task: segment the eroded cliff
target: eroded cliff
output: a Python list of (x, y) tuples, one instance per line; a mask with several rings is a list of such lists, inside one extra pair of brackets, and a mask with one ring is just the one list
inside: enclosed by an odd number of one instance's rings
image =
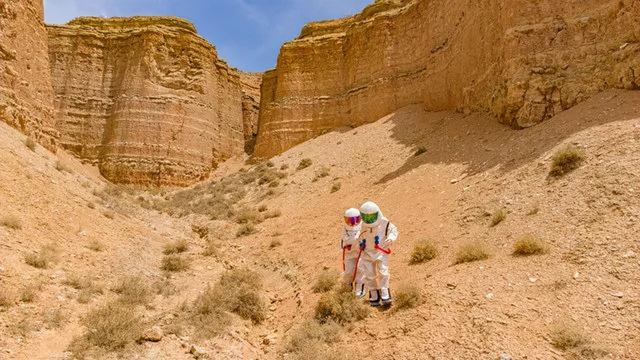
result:
[(449, 0), (379, 0), (354, 17), (310, 24), (303, 29), (299, 38), (283, 45), (275, 69), (264, 74), (258, 135), (254, 156), (269, 157), (329, 130), (343, 126), (354, 126), (373, 121), (401, 107), (415, 103), (424, 103), (427, 110), (457, 109), (467, 111), (490, 111), (502, 122), (517, 128), (532, 126), (574, 105), (599, 91), (609, 88), (638, 89), (640, 82), (640, 3), (636, 0), (575, 0), (563, 1), (545, 0), (533, 2), (528, 0)]
[(135, 17), (131, 18), (79, 18), (63, 26), (48, 26), (50, 59), (55, 94), (56, 126), (61, 132), (60, 144), (81, 158), (98, 165), (102, 174), (112, 182), (179, 186), (187, 185), (205, 178), (218, 162), (242, 153), (244, 148), (242, 97), (242, 86), (238, 72), (219, 59), (214, 47), (198, 35), (192, 24), (181, 19), (166, 17)]
[(253, 152), (257, 135), (260, 104), (260, 90), (262, 79), (262, 73), (242, 73), (240, 74), (242, 85), (242, 98), (243, 120), (245, 147), (245, 152), (250, 155)]
[(23, 0), (19, 1), (0, 1), (0, 120), (5, 122), (32, 137), (49, 149), (54, 150), (57, 136), (53, 124), (53, 97), (47, 49), (47, 37), (43, 19), (43, 5), (42, 0)]

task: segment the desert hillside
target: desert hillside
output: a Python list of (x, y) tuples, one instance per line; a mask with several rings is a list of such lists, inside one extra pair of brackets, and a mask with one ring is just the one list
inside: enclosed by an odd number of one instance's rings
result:
[[(386, 358), (468, 359), (527, 358), (601, 358), (634, 359), (640, 356), (639, 323), (640, 245), (636, 236), (640, 211), (639, 191), (640, 93), (613, 91), (600, 94), (536, 127), (518, 132), (503, 127), (487, 114), (428, 113), (420, 105), (404, 108), (371, 124), (354, 129), (340, 129), (293, 148), (268, 162), (248, 168), (236, 163), (224, 163), (211, 181), (178, 191), (158, 193), (108, 185), (92, 170), (59, 151), (58, 158), (39, 146), (30, 151), (19, 133), (3, 125), (0, 180), (2, 200), (2, 297), (0, 354), (13, 359), (71, 358), (78, 354), (112, 358), (178, 359), (208, 356), (215, 359), (352, 358), (370, 348)], [(387, 311), (365, 310), (362, 321), (347, 317), (338, 325), (313, 323), (321, 298), (332, 294), (317, 294), (317, 279), (340, 269), (338, 237), (342, 209), (367, 199), (375, 199), (402, 232), (391, 259), (393, 289), (413, 300)], [(223, 313), (201, 313), (203, 296), (243, 270), (262, 280), (258, 285), (239, 275), (236, 281), (251, 283), (258, 302), (242, 311), (232, 307)], [(136, 326), (125, 327), (123, 348), (94, 347), (90, 337), (92, 324), (83, 319), (99, 319), (100, 310), (128, 301)], [(585, 158), (580, 167), (561, 177), (549, 177), (553, 155), (569, 146), (579, 149)], [(513, 256), (514, 243), (527, 234), (547, 248), (541, 255)], [(415, 246), (430, 241), (438, 251), (434, 259), (421, 264), (408, 264)], [(486, 250), (486, 260), (456, 264), (461, 247), (470, 243)], [(576, 346), (557, 347), (558, 332), (579, 340)], [(33, 257), (49, 261), (43, 267)]]

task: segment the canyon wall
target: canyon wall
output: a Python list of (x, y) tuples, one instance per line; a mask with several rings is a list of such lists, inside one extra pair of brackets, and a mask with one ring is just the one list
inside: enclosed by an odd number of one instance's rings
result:
[(116, 183), (125, 183), (179, 186), (188, 185), (205, 178), (218, 162), (243, 153), (244, 144), (242, 100), (242, 86), (239, 73), (218, 58), (215, 48), (199, 36), (191, 23), (177, 18), (163, 17), (135, 17), (131, 18), (80, 18), (62, 26), (49, 26), (49, 56), (55, 96), (55, 111), (56, 127), (61, 132), (60, 145), (84, 160), (97, 164), (103, 176)]
[(242, 93), (243, 125), (244, 129), (245, 151), (248, 155), (253, 152), (257, 135), (260, 104), (260, 89), (262, 81), (262, 73), (241, 73)]
[(47, 47), (47, 36), (43, 20), (43, 5), (42, 0), (22, 0), (18, 1), (0, 1), (0, 120), (5, 122), (32, 137), (51, 150), (55, 149), (57, 134), (54, 128), (53, 115), (53, 93), (51, 85)]
[(424, 103), (427, 110), (490, 111), (502, 122), (516, 128), (532, 126), (585, 99), (596, 92), (609, 88), (638, 89), (640, 84), (640, 2), (636, 0), (450, 0), (379, 0), (354, 17), (308, 24), (297, 39), (283, 45), (275, 69), (264, 73), (255, 157), (269, 157), (334, 128), (368, 123), (409, 104)]

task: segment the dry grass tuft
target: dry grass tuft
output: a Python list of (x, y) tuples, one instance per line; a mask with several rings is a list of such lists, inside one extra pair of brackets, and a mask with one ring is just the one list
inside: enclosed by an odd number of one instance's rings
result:
[(588, 337), (584, 334), (583, 330), (578, 327), (574, 325), (567, 324), (563, 324), (555, 327), (550, 334), (551, 338), (551, 344), (555, 347), (561, 350), (567, 350), (572, 349), (583, 346), (589, 343)]
[(90, 302), (94, 295), (103, 293), (103, 286), (100, 284), (96, 284), (91, 278), (87, 277), (83, 277), (73, 274), (74, 275), (69, 275), (63, 283), (64, 284), (73, 288), (79, 291), (78, 295), (76, 299), (79, 303), (84, 304)]
[(569, 145), (555, 153), (552, 158), (552, 162), (549, 174), (549, 177), (560, 177), (580, 167), (584, 161), (585, 157), (584, 152), (580, 149), (572, 145)]
[(185, 258), (180, 255), (176, 254), (165, 255), (162, 260), (161, 269), (165, 271), (174, 272), (178, 272), (183, 271), (189, 268), (189, 261)]
[(306, 360), (335, 360), (345, 358), (343, 353), (334, 349), (329, 350), (329, 346), (340, 341), (340, 337), (342, 330), (341, 326), (332, 322), (322, 324), (316, 321), (310, 320), (303, 323), (292, 335), (285, 349), (289, 354), (293, 355), (293, 359)]
[(57, 245), (52, 243), (44, 246), (36, 253), (29, 254), (25, 256), (25, 262), (29, 265), (41, 269), (47, 269), (52, 265), (58, 262), (59, 254), (59, 250)]
[(203, 226), (194, 224), (192, 224), (191, 228), (193, 232), (197, 234), (201, 239), (208, 237), (209, 233), (209, 229), (207, 226)]
[(548, 252), (548, 246), (540, 239), (532, 235), (525, 235), (520, 238), (514, 243), (514, 247), (513, 256), (519, 256), (541, 255)]
[(334, 193), (340, 190), (341, 188), (341, 183), (339, 182), (335, 182), (337, 183), (333, 183), (330, 193)]
[(257, 233), (257, 230), (255, 226), (251, 223), (247, 223), (240, 226), (236, 233), (236, 237), (241, 237), (246, 236)]
[(502, 208), (497, 210), (493, 213), (493, 214), (491, 218), (490, 226), (493, 227), (499, 224), (505, 220), (507, 216), (507, 212), (506, 209)]
[(398, 287), (398, 288), (393, 295), (394, 297), (394, 309), (399, 310), (414, 308), (421, 304), (422, 298), (420, 291), (415, 285), (405, 284)]
[(308, 158), (303, 158), (299, 163), (296, 169), (297, 170), (302, 170), (312, 165), (312, 160)]
[(146, 278), (140, 275), (134, 275), (125, 277), (119, 281), (117, 285), (114, 287), (113, 291), (120, 295), (118, 300), (124, 303), (134, 305), (145, 305), (151, 302), (154, 296), (154, 291)]
[(478, 241), (465, 244), (459, 249), (456, 255), (455, 264), (459, 264), (471, 262), (488, 259), (491, 255), (485, 245)]
[(177, 254), (185, 252), (188, 250), (188, 243), (186, 239), (182, 239), (166, 244), (164, 247), (163, 253), (166, 255), (175, 254)]
[(90, 351), (95, 347), (108, 351), (122, 350), (125, 346), (139, 339), (144, 329), (144, 324), (142, 319), (133, 307), (122, 302), (113, 301), (89, 312), (81, 322), (88, 330), (80, 337), (75, 339), (70, 346), (70, 351), (78, 358), (85, 358), (85, 354)]
[(333, 289), (337, 282), (338, 274), (334, 271), (328, 270), (324, 270), (326, 271), (321, 272), (316, 279), (315, 283), (312, 288), (314, 293), (325, 293)]
[(22, 229), (22, 223), (20, 219), (16, 216), (12, 214), (8, 214), (10, 215), (5, 215), (0, 218), (0, 226), (16, 230), (18, 230)]
[(249, 208), (243, 208), (238, 211), (235, 217), (235, 221), (239, 224), (247, 224), (251, 223), (254, 224), (262, 222), (262, 215), (258, 210)]
[(315, 172), (315, 176), (313, 180), (314, 182), (322, 178), (328, 177), (330, 174), (330, 169), (327, 167), (323, 165)]
[(322, 323), (326, 323), (332, 321), (342, 324), (364, 319), (368, 313), (368, 309), (359, 301), (354, 297), (350, 287), (339, 287), (330, 292), (323, 294), (316, 305), (315, 310), (315, 318)]
[(410, 265), (420, 264), (432, 260), (438, 256), (438, 250), (435, 244), (432, 241), (424, 240), (417, 243), (414, 248), (411, 255), (409, 262)]
[(210, 238), (206, 243), (204, 249), (202, 253), (202, 255), (207, 257), (212, 256), (218, 256), (219, 254), (218, 244)]
[(12, 290), (5, 286), (1, 286), (3, 287), (0, 287), (0, 308), (7, 308), (13, 306), (15, 303), (15, 295)]
[(225, 310), (236, 314), (257, 324), (262, 322), (266, 317), (265, 305), (259, 295), (258, 295), (262, 288), (262, 283), (258, 274), (248, 269), (234, 269), (226, 272), (215, 286), (207, 288), (204, 293), (197, 298), (194, 304), (195, 313), (199, 315), (213, 315), (220, 318), (220, 311)]
[(33, 138), (29, 137), (27, 137), (24, 142), (25, 146), (32, 151), (35, 151), (36, 149), (37, 144)]

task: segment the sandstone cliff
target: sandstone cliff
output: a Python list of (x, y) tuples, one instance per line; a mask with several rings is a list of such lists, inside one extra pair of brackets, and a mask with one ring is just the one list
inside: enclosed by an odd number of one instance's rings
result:
[(33, 137), (47, 148), (54, 150), (57, 135), (53, 125), (53, 95), (49, 70), (46, 30), (43, 21), (43, 5), (42, 0), (23, 0), (19, 1), (0, 1), (0, 121), (4, 121), (28, 135)]
[(254, 156), (269, 157), (333, 128), (358, 125), (373, 121), (401, 107), (414, 103), (424, 103), (427, 110), (434, 111), (449, 109), (490, 111), (502, 122), (517, 128), (532, 126), (578, 103), (594, 93), (609, 88), (638, 89), (640, 82), (640, 3), (636, 0), (571, 0), (567, 1), (491, 0), (423, 0), (401, 1), (379, 0), (355, 17), (310, 24), (303, 29), (299, 38), (283, 45), (275, 69), (264, 74), (258, 136)]
[(242, 85), (242, 98), (243, 120), (245, 147), (245, 151), (247, 154), (251, 154), (254, 148), (257, 135), (260, 104), (260, 90), (262, 79), (262, 73), (242, 73), (240, 74)]
[(203, 179), (218, 162), (243, 152), (243, 128), (242, 89), (239, 73), (219, 59), (213, 46), (199, 36), (192, 24), (176, 18), (162, 17), (135, 17), (131, 18), (79, 18), (63, 26), (49, 26), (49, 51), (55, 95), (56, 125), (61, 133), (60, 144), (81, 158), (97, 164), (105, 177), (113, 182), (181, 186)]

